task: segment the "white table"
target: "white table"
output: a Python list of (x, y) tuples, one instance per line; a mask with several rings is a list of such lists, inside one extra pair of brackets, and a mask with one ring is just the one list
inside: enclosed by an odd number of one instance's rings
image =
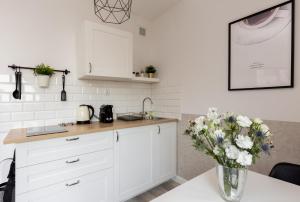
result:
[[(300, 202), (300, 186), (295, 185), (266, 176), (253, 172), (249, 171), (248, 174), (247, 181), (243, 197), (241, 202)], [(218, 189), (216, 171), (217, 170), (213, 169), (181, 185), (161, 196), (151, 202), (225, 202), (220, 196)]]

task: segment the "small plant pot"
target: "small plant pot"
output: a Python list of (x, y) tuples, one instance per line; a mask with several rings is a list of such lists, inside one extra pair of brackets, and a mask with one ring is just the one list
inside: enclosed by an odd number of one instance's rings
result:
[(49, 86), (50, 76), (46, 75), (37, 75), (37, 79), (39, 87), (43, 88), (47, 88)]
[(155, 73), (148, 73), (148, 78), (155, 78)]

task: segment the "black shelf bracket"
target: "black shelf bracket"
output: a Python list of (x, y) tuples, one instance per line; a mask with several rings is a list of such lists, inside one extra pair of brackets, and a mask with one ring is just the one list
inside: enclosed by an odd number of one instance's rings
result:
[[(32, 71), (36, 68), (29, 67), (25, 67), (14, 65), (9, 65), (8, 67), (13, 69), (14, 70), (21, 69), (32, 70)], [(60, 72), (65, 74), (66, 75), (72, 72), (68, 71), (70, 70), (64, 69), (66, 70), (54, 70), (54, 72)]]

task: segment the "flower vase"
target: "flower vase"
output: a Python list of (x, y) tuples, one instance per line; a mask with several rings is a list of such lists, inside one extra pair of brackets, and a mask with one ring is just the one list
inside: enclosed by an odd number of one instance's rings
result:
[(217, 171), (219, 186), (220, 193), (223, 199), (228, 202), (238, 202), (241, 200), (245, 186), (246, 181), (247, 177), (247, 169), (243, 168), (231, 168), (220, 165), (217, 166)]

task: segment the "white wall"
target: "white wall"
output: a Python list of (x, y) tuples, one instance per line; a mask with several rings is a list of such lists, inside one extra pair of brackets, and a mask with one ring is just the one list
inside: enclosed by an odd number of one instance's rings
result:
[[(78, 104), (91, 104), (96, 108), (98, 113), (101, 104), (113, 104), (116, 112), (141, 111), (143, 98), (151, 95), (151, 85), (115, 82), (87, 81), (78, 81), (76, 73), (77, 63), (77, 38), (84, 19), (101, 23), (94, 13), (92, 0), (14, 0), (0, 0), (0, 7), (0, 127), (0, 160), (12, 156), (14, 145), (2, 145), (2, 141), (9, 129), (13, 128), (56, 124), (62, 122), (68, 122), (75, 121), (75, 112)], [(35, 78), (31, 71), (23, 71), (23, 93), (21, 101), (13, 99), (11, 94), (15, 87), (14, 78), (14, 72), (6, 66), (13, 64), (25, 66), (33, 66), (42, 62), (46, 63), (58, 69), (69, 68), (72, 73), (66, 77), (67, 83), (66, 90), (68, 94), (68, 102), (60, 102), (61, 82), (61, 74), (56, 74), (51, 80), (51, 86), (47, 89), (40, 89), (36, 84)], [(139, 36), (138, 31), (139, 26), (148, 27), (148, 21), (134, 15), (130, 21), (115, 27), (132, 32), (134, 36), (134, 68), (139, 70), (149, 64), (152, 51), (149, 40), (145, 37)], [(8, 174), (1, 169), (3, 165), (0, 165), (0, 181)], [(111, 93), (106, 95), (107, 90)]]
[(161, 87), (170, 85), (175, 86), (179, 89), (181, 96), (181, 112), (187, 114), (205, 114), (209, 106), (216, 106), (222, 111), (232, 111), (246, 114), (252, 117), (258, 117), (271, 120), (300, 121), (299, 105), (300, 95), (300, 87), (297, 85), (300, 78), (300, 73), (297, 69), (300, 64), (297, 55), (300, 46), (298, 36), (300, 22), (298, 21), (300, 9), (300, 4), (296, 4), (296, 19), (295, 82), (296, 87), (292, 89), (228, 92), (227, 90), (228, 38), (228, 23), (232, 21), (283, 2), (282, 0), (270, 0), (266, 1), (256, 0), (228, 0), (224, 1), (214, 0), (183, 0), (162, 16), (155, 21), (151, 26), (153, 33), (153, 40), (156, 44), (158, 63), (161, 68), (160, 73), (162, 81)]

